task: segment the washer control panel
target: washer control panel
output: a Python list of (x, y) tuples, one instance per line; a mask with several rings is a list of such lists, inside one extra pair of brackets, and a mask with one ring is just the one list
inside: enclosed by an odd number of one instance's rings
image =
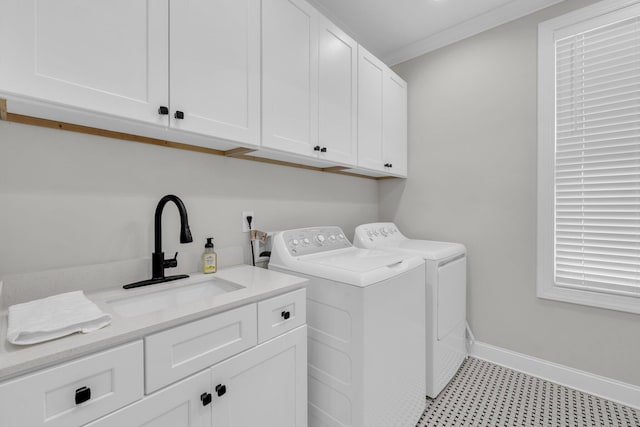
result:
[(334, 226), (320, 227), (297, 229), (283, 232), (283, 240), (291, 256), (299, 256), (339, 249), (352, 247), (351, 243), (346, 237), (340, 227)]
[(397, 241), (404, 240), (405, 238), (395, 225), (394, 223), (372, 223), (358, 226), (355, 231), (354, 239), (360, 247), (375, 247), (376, 245), (394, 242)]

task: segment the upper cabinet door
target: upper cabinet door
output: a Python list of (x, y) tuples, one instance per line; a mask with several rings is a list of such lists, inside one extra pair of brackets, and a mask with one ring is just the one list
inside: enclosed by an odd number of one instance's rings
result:
[(158, 114), (159, 106), (167, 104), (168, 50), (168, 0), (113, 0), (109, 1), (89, 0), (3, 0), (0, 18), (0, 49), (2, 56), (0, 63), (0, 92), (23, 95), (43, 100), (150, 123), (167, 124), (167, 117)]
[(406, 82), (389, 69), (383, 83), (384, 108), (383, 113), (384, 118), (383, 133), (383, 156), (388, 165), (388, 173), (399, 176), (407, 176), (407, 86)]
[(292, 153), (310, 156), (314, 155), (314, 148), (318, 143), (318, 77), (318, 12), (307, 3), (301, 0), (262, 0), (262, 47), (263, 133), (262, 146)]
[[(260, 0), (170, 0), (170, 94), (171, 106), (170, 119), (172, 127), (193, 132), (256, 145), (259, 145), (260, 115)], [(183, 119), (176, 118), (176, 111), (183, 112)]]
[(383, 123), (384, 105), (383, 90), (386, 65), (363, 48), (359, 46), (358, 79), (358, 166), (375, 170), (384, 170), (384, 164), (388, 163), (383, 159)]
[(324, 150), (320, 152), (320, 157), (335, 162), (351, 165), (355, 165), (357, 160), (357, 43), (326, 18), (320, 18), (319, 38), (319, 144)]
[(363, 48), (359, 46), (358, 79), (358, 166), (365, 169), (382, 172), (388, 175), (406, 177), (407, 171), (407, 83), (378, 59)]

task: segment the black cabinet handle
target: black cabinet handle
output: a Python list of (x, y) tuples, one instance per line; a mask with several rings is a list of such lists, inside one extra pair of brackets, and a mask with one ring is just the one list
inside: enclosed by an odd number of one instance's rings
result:
[(314, 146), (313, 150), (316, 151), (321, 151), (321, 147), (319, 145), (315, 145), (317, 146)]
[(218, 384), (215, 388), (215, 390), (217, 394), (219, 397), (224, 395), (226, 392), (226, 386), (223, 384)]
[(321, 152), (327, 152), (327, 148), (326, 147), (322, 147), (320, 151)]
[(82, 388), (78, 388), (75, 392), (75, 404), (77, 405), (85, 402), (91, 399), (91, 389), (88, 387), (80, 387)]
[(389, 164), (389, 168), (392, 168), (393, 166), (390, 162)]
[(169, 114), (169, 110), (168, 107), (164, 106), (160, 106), (158, 110), (158, 114), (163, 115), (167, 115)]
[(392, 168), (392, 164), (390, 163), (386, 163), (385, 162), (384, 167)]
[(184, 112), (177, 110), (174, 115), (174, 118), (177, 119), (184, 119)]
[(281, 317), (286, 320), (288, 320), (290, 317), (290, 312), (288, 311), (282, 311), (281, 313)]
[(201, 394), (200, 398), (203, 406), (205, 406), (209, 405), (212, 401), (212, 395), (209, 393), (204, 393), (202, 394)]

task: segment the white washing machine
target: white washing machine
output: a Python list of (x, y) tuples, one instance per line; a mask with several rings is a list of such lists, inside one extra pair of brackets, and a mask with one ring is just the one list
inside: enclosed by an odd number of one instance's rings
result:
[(415, 427), (425, 407), (425, 339), (424, 288), (425, 272), (423, 259), (412, 255), (354, 248), (339, 227), (315, 227), (278, 232), (273, 238), (269, 268), (307, 278), (308, 374), (309, 426), (314, 427)]
[(438, 395), (456, 373), (468, 354), (466, 338), (466, 249), (464, 245), (456, 243), (409, 239), (403, 235), (393, 223), (373, 223), (358, 226), (355, 231), (354, 246), (362, 248), (373, 248), (399, 253), (418, 255), (425, 260), (426, 274), (426, 374), (427, 396), (434, 398)]

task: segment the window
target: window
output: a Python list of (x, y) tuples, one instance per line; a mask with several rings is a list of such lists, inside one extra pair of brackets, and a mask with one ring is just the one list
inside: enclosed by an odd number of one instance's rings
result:
[(575, 12), (541, 23), (539, 27), (538, 142), (538, 207), (537, 292), (539, 297), (631, 312), (640, 314), (640, 1), (605, 0)]

